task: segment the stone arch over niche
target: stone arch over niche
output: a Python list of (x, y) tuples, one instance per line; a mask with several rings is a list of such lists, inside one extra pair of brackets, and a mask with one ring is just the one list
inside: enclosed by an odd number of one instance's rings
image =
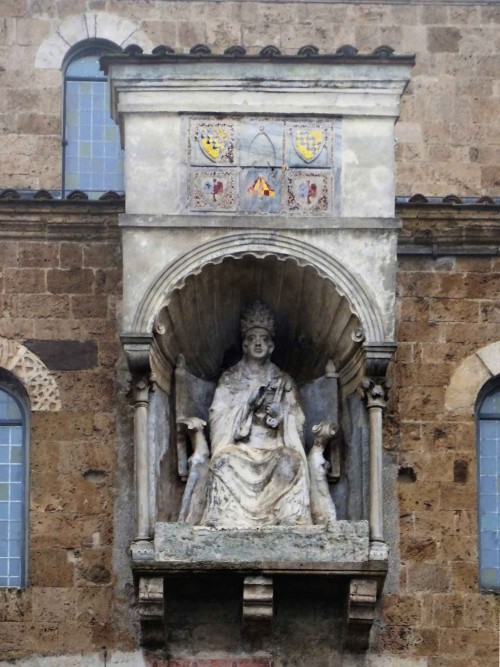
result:
[(79, 42), (87, 40), (98, 39), (107, 40), (123, 48), (130, 44), (140, 44), (145, 51), (149, 51), (153, 48), (153, 44), (147, 35), (138, 28), (137, 24), (129, 19), (106, 12), (88, 12), (67, 16), (57, 25), (50, 35), (43, 41), (38, 50), (35, 59), (35, 67), (41, 69), (61, 69), (65, 57), (69, 49)]
[(0, 367), (9, 371), (20, 381), (27, 391), (30, 401), (31, 411), (57, 411), (61, 409), (61, 401), (58, 388), (55, 379), (40, 358), (23, 345), (11, 339), (0, 337)]
[[(202, 377), (211, 377), (223, 361), (223, 355), (238, 344), (237, 329), (241, 308), (250, 301), (260, 297), (277, 313), (278, 333), (285, 341), (291, 358), (276, 360), (296, 377), (308, 380), (323, 373), (328, 358), (333, 358), (341, 374), (341, 380), (344, 385), (357, 375), (362, 363), (361, 343), (385, 343), (383, 320), (369, 288), (337, 259), (308, 243), (278, 234), (259, 233), (240, 233), (220, 238), (200, 246), (178, 258), (159, 275), (151, 285), (135, 313), (133, 332), (154, 332), (156, 337), (154, 358), (157, 367), (163, 363), (172, 368), (178, 353), (183, 353)], [(219, 311), (217, 322), (223, 321), (220, 349), (215, 349), (201, 333), (200, 326), (215, 328), (215, 321), (208, 311), (214, 312), (214, 297)], [(194, 342), (200, 356), (205, 349), (205, 363), (184, 351), (185, 343), (197, 328), (198, 333)], [(181, 323), (187, 314), (186, 305), (197, 304), (191, 315), (193, 324), (182, 327)], [(309, 314), (302, 317), (302, 328), (294, 323), (295, 313), (302, 310)], [(292, 357), (302, 354), (305, 361), (297, 366)], [(305, 372), (304, 364), (308, 364), (312, 370)], [(276, 300), (276, 290), (281, 297)]]
[(216, 380), (222, 368), (227, 368), (241, 358), (240, 319), (242, 310), (258, 298), (271, 308), (276, 322), (275, 350), (272, 359), (300, 383), (307, 382), (322, 376), (330, 358), (343, 376), (353, 368), (353, 361), (358, 359), (362, 342), (362, 325), (346, 297), (339, 293), (334, 284), (309, 265), (301, 265), (294, 259), (268, 255), (259, 257), (254, 254), (245, 254), (239, 257), (227, 257), (217, 263), (206, 263), (198, 273), (187, 276), (178, 287), (173, 289), (167, 302), (161, 309), (155, 322), (156, 349), (170, 366), (174, 366), (180, 353), (184, 356), (187, 366), (196, 376), (208, 380)]
[(257, 232), (253, 233), (245, 232), (223, 236), (189, 250), (169, 264), (152, 282), (140, 302), (133, 318), (132, 331), (137, 332), (151, 331), (159, 310), (168, 302), (172, 292), (180, 287), (189, 276), (200, 272), (206, 264), (216, 264), (231, 256), (236, 259), (249, 254), (259, 258), (274, 256), (282, 260), (291, 259), (301, 266), (310, 266), (320, 275), (333, 283), (341, 295), (347, 298), (353, 309), (359, 316), (366, 341), (375, 343), (385, 341), (384, 320), (369, 286), (335, 257), (312, 245), (303, 241), (277, 233)]
[(451, 378), (445, 394), (445, 410), (455, 415), (466, 415), (473, 416), (478, 395), (482, 387), (493, 377), (500, 374), (500, 342), (494, 342), (476, 351), (461, 362)]

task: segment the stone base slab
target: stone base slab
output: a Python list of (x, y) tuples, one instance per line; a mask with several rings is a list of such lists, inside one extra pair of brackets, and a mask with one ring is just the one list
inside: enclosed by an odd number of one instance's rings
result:
[(167, 570), (211, 570), (215, 569), (304, 571), (335, 572), (360, 568), (370, 560), (368, 521), (351, 522), (339, 521), (327, 528), (323, 526), (293, 527), (276, 527), (261, 529), (211, 529), (203, 527), (195, 527), (174, 523), (157, 523), (155, 528), (154, 559), (155, 565)]

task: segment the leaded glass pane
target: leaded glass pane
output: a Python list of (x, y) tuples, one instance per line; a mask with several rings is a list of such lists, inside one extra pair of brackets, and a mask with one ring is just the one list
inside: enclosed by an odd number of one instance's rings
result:
[(21, 421), (22, 419), (21, 411), (16, 401), (8, 394), (4, 391), (0, 389), (0, 421), (7, 420), (16, 420)]
[(23, 444), (23, 434), (22, 413), (15, 399), (5, 391), (0, 390), (0, 467), (0, 586), (20, 587), (23, 583), (24, 563), (25, 483), (26, 473), (25, 456)]
[(123, 152), (120, 146), (119, 129), (110, 116), (109, 93), (108, 84), (99, 69), (99, 58), (104, 52), (100, 50), (91, 54), (87, 54), (71, 62), (66, 71), (65, 92), (65, 151), (64, 156), (65, 190), (81, 189), (92, 197), (97, 197), (108, 190), (123, 191), (124, 187), (123, 164)]
[(480, 583), (483, 588), (500, 588), (500, 391), (495, 391), (487, 396), (482, 402), (479, 412), (479, 441), (478, 445), (479, 469), (479, 513)]
[(500, 389), (488, 395), (484, 400), (481, 405), (480, 411), (480, 415), (488, 415), (486, 414), (499, 415), (500, 418)]

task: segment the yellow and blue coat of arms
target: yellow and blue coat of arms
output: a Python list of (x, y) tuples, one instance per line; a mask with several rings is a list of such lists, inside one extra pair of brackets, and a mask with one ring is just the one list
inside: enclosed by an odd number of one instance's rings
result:
[(295, 128), (293, 131), (293, 145), (299, 157), (307, 163), (312, 163), (319, 155), (325, 145), (326, 137), (324, 130), (318, 126), (314, 128)]

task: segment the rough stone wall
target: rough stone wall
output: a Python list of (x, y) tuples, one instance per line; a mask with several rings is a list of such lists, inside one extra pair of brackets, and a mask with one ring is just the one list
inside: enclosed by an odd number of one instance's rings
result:
[(29, 484), (30, 489), (28, 587), (22, 590), (0, 588), (0, 659), (13, 659), (37, 653), (50, 654), (100, 651), (109, 644), (118, 644), (124, 649), (134, 645), (130, 633), (125, 632), (116, 609), (119, 602), (117, 572), (113, 565), (115, 482), (117, 463), (116, 428), (116, 406), (120, 403), (117, 370), (119, 351), (117, 316), (120, 304), (121, 272), (119, 239), (116, 230), (116, 212), (98, 213), (98, 222), (87, 207), (73, 207), (73, 214), (24, 211), (15, 206), (8, 211), (0, 211), (0, 262), (2, 266), (0, 305), (0, 330), (3, 335), (24, 344), (42, 359), (55, 376), (62, 401), (61, 411), (40, 411), (31, 413)]
[[(475, 431), (472, 414), (454, 414), (445, 408), (445, 389), (453, 373), (468, 355), (499, 337), (500, 262), (495, 253), (498, 242), (498, 211), (469, 213), (449, 207), (443, 210), (400, 209), (404, 219), (400, 260), (398, 312), (398, 352), (393, 374), (395, 381), (386, 441), (399, 472), (399, 553), (393, 554), (389, 582), (379, 608), (369, 657), (340, 656), (339, 643), (342, 596), (326, 587), (319, 592), (307, 581), (282, 587), (276, 624), (281, 642), (293, 628), (293, 636), (282, 655), (273, 655), (277, 642), (269, 639), (257, 647), (239, 642), (239, 591), (219, 586), (213, 595), (189, 586), (171, 589), (167, 599), (170, 663), (163, 653), (148, 657), (138, 652), (129, 563), (126, 556), (133, 510), (130, 424), (119, 352), (120, 260), (115, 208), (102, 205), (20, 205), (3, 203), (0, 211), (2, 283), (0, 328), (3, 334), (31, 347), (55, 373), (62, 397), (62, 411), (33, 413), (31, 430), (29, 587), (21, 591), (0, 589), (0, 662), (24, 658), (19, 664), (56, 666), (117, 664), (135, 666), (192, 667), (201, 648), (213, 658), (198, 659), (198, 667), (264, 667), (274, 658), (274, 667), (337, 667), (496, 667), (498, 660), (499, 597), (478, 592)], [(457, 238), (476, 239), (479, 232), (482, 249), (490, 247), (490, 256), (461, 255), (459, 242), (443, 256), (409, 255), (412, 242), (426, 240), (428, 250)]]
[[(403, 255), (399, 257), (397, 355), (394, 371), (396, 385), (394, 395), (400, 430), (396, 458), (399, 468), (398, 486), (400, 519), (400, 593), (383, 596), (382, 604), (383, 626), (378, 637), (379, 649), (388, 653), (425, 658), (427, 667), (461, 667), (498, 665), (498, 596), (478, 592), (476, 434), (473, 414), (455, 414), (446, 408), (445, 391), (452, 375), (472, 352), (498, 340), (500, 331), (498, 304), (500, 293), (500, 261), (498, 256), (452, 255), (435, 257), (423, 255)], [(404, 221), (403, 237), (407, 238), (430, 226), (425, 214), (417, 214)], [(439, 215), (431, 234), (435, 241), (447, 226), (464, 227), (448, 213)]]
[[(42, 66), (35, 66), (40, 46), (55, 37), (68, 47), (92, 33), (94, 24), (100, 37), (112, 38), (120, 21), (131, 21), (131, 28), (119, 34), (122, 45), (149, 40), (152, 45), (167, 44), (182, 52), (199, 43), (208, 43), (216, 53), (235, 43), (244, 44), (251, 53), (268, 44), (275, 44), (285, 53), (295, 53), (300, 46), (311, 43), (328, 53), (349, 42), (365, 53), (382, 44), (389, 44), (399, 53), (416, 53), (417, 61), (411, 85), (404, 96), (397, 131), (398, 196), (422, 192), (426, 195), (500, 195), (500, 180), (497, 167), (500, 156), (500, 127), (497, 111), (500, 97), (499, 6), (494, 4), (460, 5), (453, 3), (391, 3), (241, 2), (138, 0), (3, 0), (0, 13), (0, 188), (61, 188), (61, 61), (55, 56)], [(83, 25), (80, 16), (89, 11), (89, 20)], [(73, 15), (76, 22), (65, 23)]]

